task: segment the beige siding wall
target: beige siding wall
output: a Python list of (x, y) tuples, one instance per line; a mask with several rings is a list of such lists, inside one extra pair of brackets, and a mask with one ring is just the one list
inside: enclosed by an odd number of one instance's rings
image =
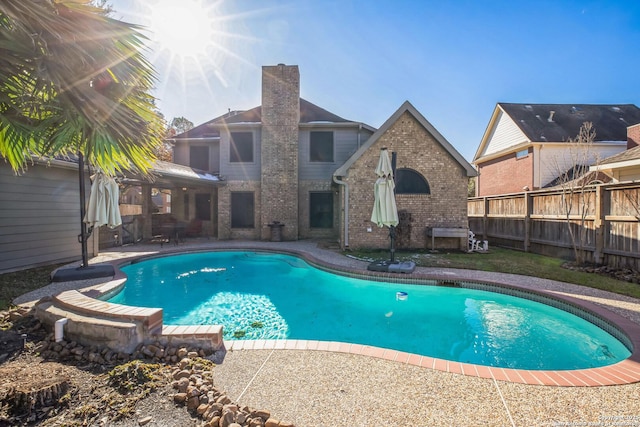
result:
[(509, 116), (501, 112), (500, 112), (494, 132), (483, 153), (481, 153), (482, 156), (497, 153), (508, 148), (522, 143), (527, 142), (527, 138)]
[(628, 181), (636, 181), (640, 180), (640, 166), (636, 166), (638, 167), (634, 167), (624, 168), (619, 170), (615, 172), (614, 178), (621, 182)]
[[(299, 135), (299, 180), (331, 180), (332, 173), (345, 163), (354, 152), (368, 140), (372, 133), (367, 129), (360, 129), (356, 126), (348, 128), (333, 128), (328, 125), (324, 125), (310, 128), (306, 127), (300, 130)], [(310, 162), (310, 133), (313, 131), (329, 131), (333, 132), (334, 138), (334, 162)]]
[[(370, 220), (374, 200), (373, 189), (376, 176), (374, 172), (382, 147), (387, 147), (390, 152), (397, 152), (397, 168), (409, 168), (417, 171), (425, 177), (430, 186), (431, 195), (396, 195), (397, 208), (403, 218), (398, 228), (399, 237), (398, 248), (426, 248), (426, 228), (431, 227), (442, 227), (467, 228), (467, 182), (466, 171), (411, 114), (405, 112), (352, 166), (345, 180), (349, 185), (349, 247), (354, 248), (364, 247), (375, 248), (385, 248), (389, 246), (388, 229), (375, 226)], [(457, 248), (460, 244), (456, 239), (438, 244)]]
[(192, 140), (182, 141), (178, 140), (174, 145), (173, 150), (173, 162), (177, 164), (188, 166), (190, 165), (190, 146), (209, 146), (209, 155), (208, 162), (209, 166), (206, 172), (216, 173), (220, 173), (221, 164), (220, 141), (218, 140)]
[[(237, 180), (245, 180), (249, 181), (256, 180), (260, 180), (261, 170), (261, 162), (262, 138), (260, 128), (256, 125), (247, 126), (229, 125), (228, 129), (221, 130), (220, 135), (220, 142), (217, 147), (218, 152), (217, 155), (220, 164), (218, 169), (224, 178), (232, 181)], [(231, 132), (251, 132), (253, 136), (253, 162), (230, 162), (230, 144)]]
[[(64, 168), (52, 166), (32, 165), (21, 176), (16, 176), (6, 163), (0, 161), (0, 272), (16, 271), (36, 266), (77, 260), (81, 259), (81, 248), (77, 238), (80, 233), (80, 210), (78, 173), (77, 169)], [(88, 242), (89, 257), (97, 254), (97, 241), (95, 232)], [(86, 187), (88, 201), (90, 184), (87, 174)]]
[(595, 144), (586, 151), (580, 148), (573, 148), (568, 144), (546, 144), (540, 147), (539, 151), (540, 155), (539, 164), (540, 164), (539, 179), (537, 187), (542, 188), (576, 163), (587, 163), (591, 166), (601, 160), (619, 153), (626, 149), (626, 143), (621, 142), (617, 144), (609, 143), (602, 145)]

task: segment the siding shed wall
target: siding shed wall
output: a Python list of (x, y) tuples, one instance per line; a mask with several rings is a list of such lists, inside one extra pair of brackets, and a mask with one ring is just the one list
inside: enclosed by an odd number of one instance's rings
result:
[[(80, 210), (78, 174), (77, 170), (53, 166), (31, 165), (21, 176), (16, 176), (8, 165), (2, 161), (0, 165), (0, 272), (16, 271), (37, 266), (77, 260), (81, 258), (81, 248), (77, 238), (80, 231)], [(88, 242), (89, 257), (97, 253), (93, 235)], [(87, 174), (87, 201), (89, 195), (90, 183)]]

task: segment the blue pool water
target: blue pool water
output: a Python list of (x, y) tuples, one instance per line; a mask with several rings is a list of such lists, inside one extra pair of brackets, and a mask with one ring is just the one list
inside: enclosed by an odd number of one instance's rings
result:
[(587, 368), (608, 365), (630, 357), (630, 350), (608, 333), (580, 317), (547, 305), (524, 299), (487, 291), (448, 287), (402, 284), (361, 280), (333, 274), (314, 268), (299, 258), (287, 255), (255, 252), (205, 252), (156, 258), (122, 267), (128, 278), (124, 289), (108, 301), (116, 303), (164, 309), (164, 324), (183, 325), (223, 324), (224, 339), (304, 339), (348, 342), (387, 348), (455, 361), (500, 367), (554, 370)]

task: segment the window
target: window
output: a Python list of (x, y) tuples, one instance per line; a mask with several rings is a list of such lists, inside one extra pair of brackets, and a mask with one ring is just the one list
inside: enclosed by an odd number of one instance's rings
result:
[(525, 150), (521, 150), (516, 153), (516, 159), (519, 159), (527, 157), (529, 153), (528, 149), (523, 149)]
[(210, 194), (201, 193), (195, 195), (195, 207), (196, 213), (195, 217), (200, 220), (207, 221), (211, 221), (211, 203)]
[(254, 192), (231, 192), (231, 228), (254, 228), (255, 225), (254, 220)]
[(310, 217), (309, 219), (311, 228), (333, 228), (333, 192), (310, 192)]
[(428, 182), (421, 174), (414, 170), (406, 168), (401, 168), (396, 170), (395, 183), (396, 183), (395, 192), (398, 194), (430, 194), (430, 188)]
[(190, 146), (190, 153), (189, 166), (193, 168), (205, 171), (209, 171), (209, 146)]
[(230, 147), (230, 162), (253, 162), (253, 132), (231, 132)]
[(312, 131), (310, 134), (310, 162), (334, 162), (334, 136), (332, 131)]

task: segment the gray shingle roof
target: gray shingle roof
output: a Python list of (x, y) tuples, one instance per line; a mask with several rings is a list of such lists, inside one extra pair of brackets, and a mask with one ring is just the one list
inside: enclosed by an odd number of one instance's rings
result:
[(584, 122), (592, 122), (596, 135), (596, 141), (627, 141), (627, 127), (640, 123), (640, 108), (632, 104), (601, 105), (587, 104), (529, 104), (499, 103), (498, 105), (509, 115), (531, 141), (538, 142), (564, 142), (577, 136), (580, 128)]
[[(239, 123), (261, 123), (261, 105), (252, 109), (244, 111), (232, 111), (195, 127), (184, 133), (175, 136), (171, 139), (212, 137), (219, 137), (219, 133), (215, 125)], [(312, 123), (316, 122), (331, 123), (349, 123), (350, 121), (332, 113), (312, 103), (301, 98), (300, 101), (300, 123)]]

